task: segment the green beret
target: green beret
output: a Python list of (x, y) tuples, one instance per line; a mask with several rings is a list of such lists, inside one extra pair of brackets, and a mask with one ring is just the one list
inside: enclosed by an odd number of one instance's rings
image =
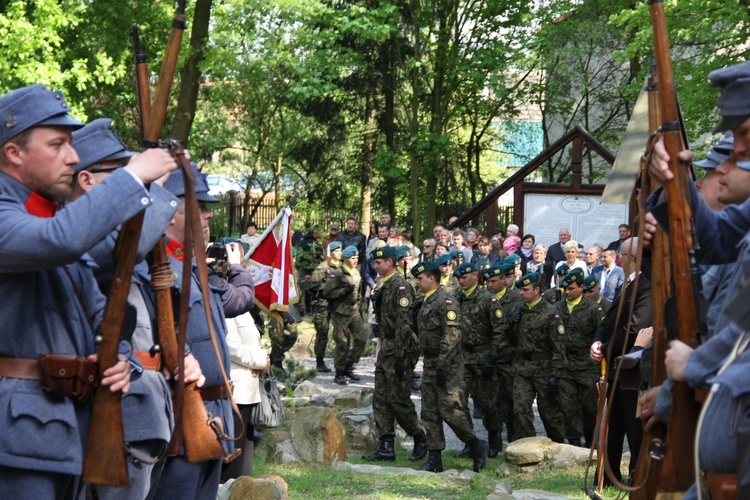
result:
[(503, 276), (515, 276), (515, 265), (502, 261), (495, 265), (501, 272)]
[(528, 273), (515, 282), (516, 288), (520, 288), (536, 283), (540, 282), (541, 278), (540, 274), (536, 272), (531, 272), (533, 273)]
[(451, 259), (455, 260), (461, 258), (463, 259), (465, 257), (462, 251), (460, 250), (452, 250), (449, 255), (450, 255)]
[(483, 275), (484, 279), (488, 279), (497, 276), (504, 276), (505, 272), (503, 268), (496, 266), (492, 267), (483, 271)]
[(424, 261), (417, 264), (411, 268), (410, 272), (415, 278), (424, 272), (437, 268), (437, 264), (432, 261)]
[(390, 258), (396, 256), (396, 248), (388, 246), (385, 246), (371, 251), (370, 256), (371, 260), (380, 259)]
[(358, 256), (358, 249), (354, 246), (348, 246), (343, 250), (342, 255), (343, 258), (350, 258), (356, 256)]
[(452, 259), (450, 255), (451, 254), (444, 254), (434, 261), (439, 266), (447, 265), (451, 263), (452, 263)]
[(507, 256), (504, 260), (504, 262), (508, 262), (515, 266), (516, 265), (521, 264), (522, 260), (520, 256), (516, 254), (512, 254)]
[(560, 284), (560, 288), (565, 288), (569, 286), (574, 283), (583, 284), (584, 277), (583, 272), (580, 268), (575, 268), (565, 275), (563, 279)]
[(562, 264), (556, 268), (555, 273), (558, 276), (564, 276), (568, 273), (570, 272), (570, 267), (565, 263)]
[(397, 259), (400, 259), (405, 258), (411, 256), (411, 250), (408, 246), (402, 245), (403, 246), (396, 247), (395, 252)]
[(331, 242), (328, 246), (328, 250), (331, 251), (338, 249), (342, 247), (342, 243), (339, 241), (333, 241), (335, 242)]
[(473, 263), (463, 263), (454, 270), (453, 275), (457, 277), (461, 277), (472, 272), (476, 272), (476, 265)]
[(596, 287), (599, 283), (599, 282), (596, 275), (590, 274), (583, 279), (584, 290), (587, 291), (591, 290)]

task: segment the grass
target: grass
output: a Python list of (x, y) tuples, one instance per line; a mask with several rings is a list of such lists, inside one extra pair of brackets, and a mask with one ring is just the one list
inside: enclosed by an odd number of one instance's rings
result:
[[(533, 489), (556, 493), (570, 498), (583, 500), (587, 498), (582, 490), (584, 467), (573, 467), (566, 469), (555, 469), (545, 468), (513, 474), (507, 477), (499, 477), (495, 471), (505, 461), (502, 457), (489, 460), (487, 468), (469, 481), (459, 480), (436, 474), (432, 477), (361, 473), (347, 470), (337, 470), (325, 465), (304, 463), (284, 464), (266, 463), (264, 454), (256, 453), (254, 475), (271, 474), (283, 477), (287, 483), (289, 499), (325, 498), (378, 499), (461, 499), (472, 500), (485, 497), (495, 490), (495, 484), (503, 482), (510, 485), (514, 490)], [(444, 469), (471, 470), (471, 460), (455, 458), (453, 451), (443, 453)], [(376, 463), (376, 465), (415, 468), (415, 463), (408, 461), (409, 451), (400, 449), (395, 463)], [(362, 451), (350, 451), (347, 462), (355, 464), (374, 464), (361, 459)], [(601, 496), (605, 500), (617, 499), (620, 492), (613, 488), (606, 488)]]

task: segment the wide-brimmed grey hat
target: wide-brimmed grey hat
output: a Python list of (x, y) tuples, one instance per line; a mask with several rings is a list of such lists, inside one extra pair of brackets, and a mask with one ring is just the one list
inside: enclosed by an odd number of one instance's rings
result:
[(17, 89), (0, 97), (0, 147), (12, 138), (33, 127), (42, 126), (70, 127), (76, 129), (80, 128), (85, 125), (69, 115), (69, 108), (61, 92), (51, 90), (40, 83)]

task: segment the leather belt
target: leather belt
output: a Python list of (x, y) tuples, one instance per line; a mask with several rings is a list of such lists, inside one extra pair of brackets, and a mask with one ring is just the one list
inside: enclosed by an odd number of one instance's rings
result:
[(566, 352), (569, 355), (573, 356), (577, 356), (587, 354), (589, 354), (589, 349), (567, 349)]
[(5, 377), (34, 380), (41, 380), (39, 364), (38, 360), (34, 359), (27, 359), (0, 357), (0, 376)]
[(551, 353), (523, 353), (522, 356), (523, 360), (528, 361), (534, 361), (551, 360), (552, 358)]
[(204, 401), (210, 401), (230, 398), (232, 395), (233, 389), (231, 390), (224, 384), (220, 384), (216, 385), (210, 386), (205, 386), (200, 389), (201, 396)]
[(157, 353), (152, 356), (150, 352), (144, 351), (140, 351), (134, 350), (133, 354), (140, 362), (144, 369), (157, 371), (162, 369), (163, 366), (161, 354)]
[(704, 476), (713, 500), (733, 500), (736, 498), (737, 478), (737, 474), (722, 474), (718, 473), (704, 472)]
[(462, 348), (467, 352), (474, 353), (486, 351), (492, 348), (492, 343), (485, 343), (487, 344), (476, 345), (476, 346), (468, 344), (462, 344)]

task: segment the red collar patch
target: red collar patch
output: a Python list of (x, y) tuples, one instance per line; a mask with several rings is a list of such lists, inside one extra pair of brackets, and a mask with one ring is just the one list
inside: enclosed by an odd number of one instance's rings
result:
[(49, 200), (46, 198), (34, 192), (32, 192), (26, 200), (25, 207), (28, 213), (37, 217), (44, 218), (50, 218), (54, 216), (58, 208), (58, 204)]
[(173, 239), (169, 239), (166, 244), (166, 250), (168, 255), (171, 256), (180, 261), (183, 261), (184, 253), (184, 245), (181, 243)]

